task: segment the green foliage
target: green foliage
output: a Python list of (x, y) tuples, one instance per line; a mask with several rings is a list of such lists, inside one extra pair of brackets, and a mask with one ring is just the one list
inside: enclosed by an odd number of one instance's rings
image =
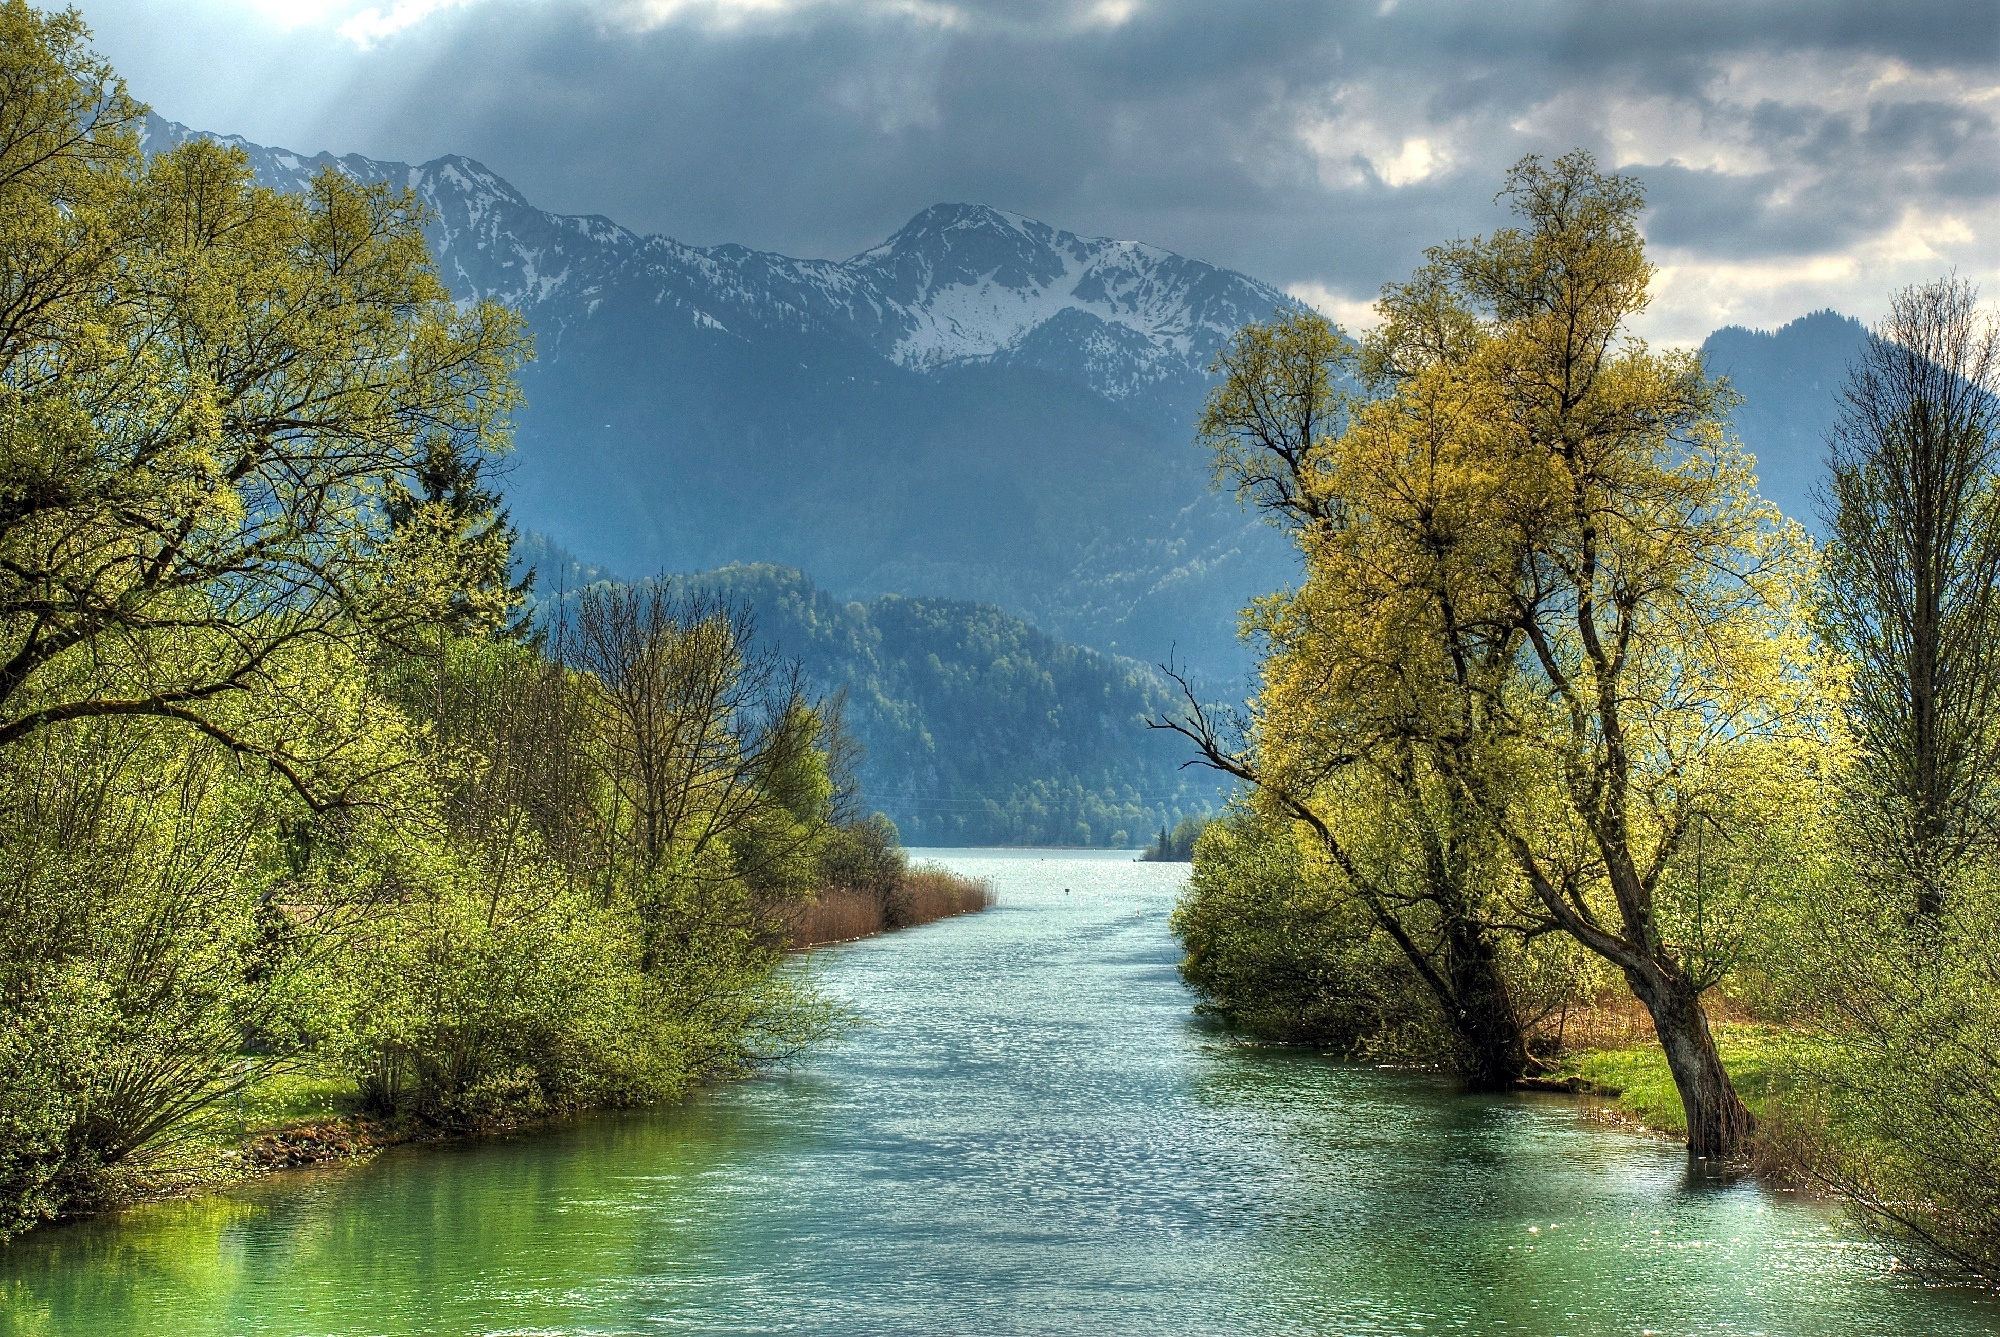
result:
[(300, 1044), (303, 1020), (301, 982), (318, 938), (312, 921), (338, 919), (341, 909), (327, 888), (289, 877), (278, 844), (279, 825), (299, 812), (289, 789), (240, 774), (225, 750), (154, 722), (87, 721), (47, 731), (0, 755), (0, 997), (7, 1004), (0, 1034), (0, 1085), (7, 1089), (8, 1126), (0, 1140), (7, 1209), (0, 1231), (48, 1214), (87, 1187), (95, 1168), (121, 1161), (285, 1060)]
[(326, 1006), (331, 1051), (357, 1077), (364, 1100), (381, 1113), (409, 1114), (449, 1128), (582, 1105), (671, 1093), (693, 1076), (646, 1022), (628, 925), (583, 894), (565, 887), (558, 871), (538, 861), (519, 862), (498, 878), (454, 850), (405, 849), (389, 871), (394, 901), (370, 920), (352, 950), (330, 960), (316, 993)]
[(885, 902), (899, 887), (908, 865), (896, 826), (885, 816), (877, 813), (865, 820), (842, 824), (829, 831), (819, 850), (815, 882), (818, 887), (863, 891)]
[(1186, 950), (1181, 972), (1209, 1012), (1254, 1034), (1283, 1041), (1314, 1044), (1345, 1053), (1379, 1052), (1434, 1057), (1447, 1048), (1432, 1001), (1397, 949), (1383, 937), (1365, 907), (1310, 857), (1286, 824), (1265, 819), (1239, 807), (1208, 826), (1199, 845), (1189, 888), (1171, 921)]
[(0, 334), (0, 737), (0, 746), (72, 719), (142, 715), (171, 720), (271, 765), (318, 805), (344, 801), (341, 777), (316, 773), (328, 741), (310, 732), (261, 727), (256, 713), (287, 711), (286, 659), (427, 625), (475, 596), (497, 556), (488, 530), (390, 524), (383, 504), (446, 454), (470, 466), (504, 447), (516, 395), (511, 374), (526, 352), (518, 316), (488, 303), (460, 311), (434, 271), (415, 198), (325, 172), (304, 195), (256, 188), (242, 152), (204, 140), (146, 159), (133, 131), (143, 110), (87, 51), (75, 15), (42, 16), (12, 0), (0, 10), (0, 235), (0, 284), (19, 313)]
[(455, 1129), (674, 1094), (697, 1080), (787, 1058), (842, 1024), (842, 1015), (781, 961), (772, 901), (811, 889), (837, 816), (834, 715), (713, 604), (611, 604), (598, 673), (508, 638), (512, 530), (483, 470), (504, 440), (521, 342), (516, 318), (496, 308), (457, 309), (435, 276), (415, 200), (327, 173), (302, 197), (253, 189), (239, 153), (202, 141), (142, 162), (131, 128), (140, 111), (85, 46), (80, 21), (3, 0), (0, 20), (0, 285), (38, 315), (0, 330), (0, 1138), (0, 1240), (106, 1192), (110, 1177), (213, 1132), (225, 1104), (300, 1067), (348, 1074), (376, 1113)]
[(100, 1162), (80, 1136), (87, 1120), (94, 1065), (102, 1059), (103, 1039), (113, 1023), (104, 996), (79, 968), (37, 971), (31, 978), (16, 970), (6, 996), (7, 1023), (0, 1027), (0, 1244), (21, 1231), (57, 1216), (74, 1201), (88, 1195)]
[(1800, 1175), (1853, 1200), (1892, 1229), (1917, 1236), (1933, 1251), (1993, 1275), (2000, 1272), (2000, 952), (1992, 928), (2000, 919), (2000, 883), (1990, 865), (1972, 861), (1941, 887), (1943, 905), (1913, 926), (1907, 896), (1882, 897), (1875, 879), (1839, 854), (1847, 839), (1836, 827), (1827, 856), (1807, 865), (1773, 915), (1772, 943), (1759, 955), (1773, 1003), (1801, 1037), (1780, 1064), (1785, 1090), (1782, 1124), (1773, 1132), (1774, 1150)]
[(1155, 839), (1146, 849), (1141, 856), (1144, 861), (1165, 862), (1191, 862), (1197, 843), (1209, 823), (1208, 818), (1189, 815), (1184, 817), (1170, 829), (1163, 826)]

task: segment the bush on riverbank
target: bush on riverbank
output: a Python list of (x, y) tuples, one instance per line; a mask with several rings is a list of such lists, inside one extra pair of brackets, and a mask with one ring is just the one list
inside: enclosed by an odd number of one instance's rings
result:
[(1185, 946), (1182, 974), (1201, 999), (1200, 1009), (1261, 1037), (1316, 1046), (1345, 1054), (1433, 1060), (1448, 1044), (1434, 1005), (1399, 954), (1380, 938), (1364, 907), (1324, 876), (1316, 874), (1300, 844), (1245, 810), (1235, 809), (1207, 826), (1186, 892), (1174, 911), (1172, 926)]
[[(1357, 896), (1289, 821), (1238, 806), (1207, 825), (1198, 846), (1192, 876), (1171, 921), (1184, 946), (1183, 976), (1201, 998), (1200, 1009), (1261, 1038), (1313, 1045), (1339, 1054), (1459, 1069), (1465, 1060), (1461, 1038), (1440, 1013), (1438, 998), (1362, 897)], [(1535, 942), (1504, 941), (1497, 966), (1532, 1051), (1546, 1059), (1557, 1050), (1561, 1016), (1603, 988), (1603, 975), (1585, 955), (1554, 939)], [(1419, 909), (1407, 919), (1407, 931), (1424, 939), (1437, 936), (1438, 920)]]
[(1771, 1158), (1816, 1188), (1852, 1199), (1880, 1223), (1961, 1264), (2000, 1277), (2000, 940), (2000, 889), (1984, 859), (1967, 861), (1935, 912), (1915, 921), (1849, 867), (1832, 860), (1796, 892), (1803, 906), (1796, 928), (1763, 959), (1773, 1005), (1795, 1039), (1781, 1051), (1782, 1102), (1767, 1139)]

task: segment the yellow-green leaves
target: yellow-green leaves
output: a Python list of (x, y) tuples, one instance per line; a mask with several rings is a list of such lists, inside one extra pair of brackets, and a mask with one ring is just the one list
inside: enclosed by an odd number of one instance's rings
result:
[(1317, 442), (1338, 431), (1349, 402), (1348, 378), (1357, 356), (1354, 346), (1340, 330), (1311, 311), (1295, 310), (1277, 314), (1270, 322), (1246, 327), (1218, 354), (1213, 370), (1225, 378), (1208, 399), (1197, 427), (1199, 442), (1211, 452), (1212, 472), (1217, 484), (1232, 487), (1241, 499), (1265, 511), (1271, 522), (1289, 531), (1308, 526), (1321, 517), (1324, 498), (1308, 461)]
[[(1697, 1152), (1726, 1154), (1750, 1126), (1700, 1021), (1699, 994), (1727, 971), (1742, 938), (1761, 834), (1798, 817), (1798, 788), (1831, 738), (1838, 677), (1802, 616), (1815, 558), (1802, 532), (1757, 498), (1751, 462), (1723, 429), (1732, 396), (1690, 354), (1654, 351), (1626, 332), (1652, 277), (1638, 226), (1641, 188), (1575, 154), (1516, 164), (1504, 190), (1522, 225), (1433, 249), (1410, 282), (1385, 289), (1380, 324), (1356, 358), (1336, 349), (1331, 328), (1306, 316), (1244, 331), (1218, 366), (1230, 376), (1202, 421), (1221, 476), (1286, 520), (1306, 565), (1301, 587), (1259, 602), (1252, 623), (1269, 647), (1254, 722), (1255, 764), (1237, 764), (1315, 828), (1350, 882), (1375, 902), (1385, 931), (1405, 922), (1391, 904), (1394, 861), (1368, 857), (1373, 850), (1425, 850), (1427, 895), (1476, 908), (1480, 896), (1515, 894), (1524, 914), (1565, 931), (1619, 968), (1644, 997), (1675, 1058)], [(1496, 845), (1520, 880), (1510, 888), (1472, 873)], [(1351, 368), (1363, 390), (1339, 396), (1332, 377)]]
[[(62, 720), (121, 714), (167, 715), (301, 777), (310, 746), (232, 733), (222, 701), (282, 690), (279, 664), (305, 643), (359, 644), (446, 618), (465, 620), (468, 586), (491, 603), (491, 529), (438, 525), (393, 535), (384, 502), (439, 453), (474, 461), (506, 448), (515, 367), (528, 352), (519, 316), (489, 304), (460, 311), (435, 272), (422, 233), (423, 211), (413, 197), (327, 171), (302, 195), (256, 187), (242, 151), (198, 138), (148, 160), (133, 131), (142, 110), (93, 55), (74, 14), (41, 17), (17, 1), (0, 7), (0, 746)], [(496, 625), (505, 607), (473, 610)]]

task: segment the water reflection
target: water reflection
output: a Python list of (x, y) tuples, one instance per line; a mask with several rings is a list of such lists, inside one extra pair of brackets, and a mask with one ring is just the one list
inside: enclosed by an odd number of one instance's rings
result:
[(0, 1334), (405, 1334), (741, 1332), (1597, 1332), (1976, 1333), (2000, 1327), (1982, 1296), (1914, 1287), (1838, 1218), (1743, 1183), (1691, 1183), (1675, 1147), (1589, 1125), (1561, 1098), (1459, 1097), (1442, 1081), (1239, 1044), (1190, 1019), (1164, 923), (1180, 870), (1118, 861), (996, 854), (952, 859), (1000, 884), (998, 910), (823, 955), (815, 968), (874, 1024), (796, 1073), (715, 1091), (674, 1110), (596, 1118), (515, 1140), (396, 1152), (367, 1167), (263, 1183), (229, 1198), (170, 1205), (36, 1236), (0, 1255)]

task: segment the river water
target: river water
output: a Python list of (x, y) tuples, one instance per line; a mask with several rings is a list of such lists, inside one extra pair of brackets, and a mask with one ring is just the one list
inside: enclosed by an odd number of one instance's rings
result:
[(0, 1333), (55, 1337), (240, 1334), (328, 1337), (711, 1333), (1082, 1333), (1959, 1334), (2000, 1332), (2000, 1306), (1979, 1292), (1922, 1286), (1835, 1212), (1748, 1184), (1690, 1184), (1679, 1148), (1595, 1123), (1565, 1097), (1460, 1097), (1441, 1081), (1236, 1043), (1193, 1019), (1165, 922), (1185, 866), (1134, 864), (1128, 856), (939, 850), (953, 867), (994, 880), (1001, 904), (988, 912), (818, 954), (809, 967), (869, 1024), (792, 1072), (714, 1090), (673, 1109), (592, 1118), (519, 1138), (391, 1152), (364, 1166), (274, 1177), (233, 1194), (49, 1230), (0, 1252)]

